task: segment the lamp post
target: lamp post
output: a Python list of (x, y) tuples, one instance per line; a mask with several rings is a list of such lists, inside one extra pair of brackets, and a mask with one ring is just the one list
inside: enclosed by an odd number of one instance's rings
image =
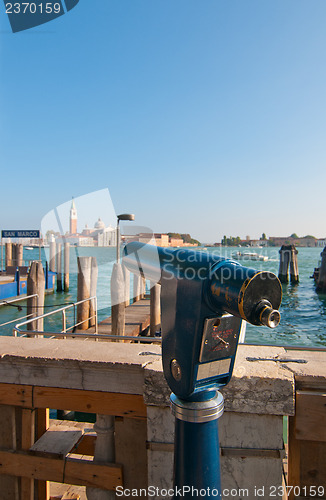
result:
[(120, 220), (129, 221), (134, 221), (135, 219), (135, 215), (133, 214), (121, 214), (117, 216), (117, 220), (116, 237), (117, 258), (117, 263), (119, 262), (120, 258), (120, 233), (119, 224)]

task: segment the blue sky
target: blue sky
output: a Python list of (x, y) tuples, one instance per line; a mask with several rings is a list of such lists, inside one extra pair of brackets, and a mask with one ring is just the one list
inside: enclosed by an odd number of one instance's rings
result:
[(326, 2), (322, 0), (81, 0), (75, 8), (58, 19), (28, 31), (12, 34), (2, 4), (0, 14), (0, 124), (1, 200), (0, 227), (4, 229), (38, 228), (45, 213), (74, 197), (105, 188), (109, 189), (116, 212), (134, 212), (138, 225), (150, 227), (155, 231), (187, 232), (202, 241), (219, 241), (225, 235), (260, 237), (263, 231), (269, 236), (296, 234), (325, 237), (326, 143)]

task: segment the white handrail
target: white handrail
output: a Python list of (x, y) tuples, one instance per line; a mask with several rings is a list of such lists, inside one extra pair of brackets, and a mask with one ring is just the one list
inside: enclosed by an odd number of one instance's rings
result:
[(161, 337), (153, 337), (131, 336), (115, 335), (95, 333), (85, 332), (70, 332), (72, 333), (64, 332), (59, 332), (37, 331), (37, 332), (26, 330), (20, 330), (19, 333), (23, 335), (35, 336), (39, 335), (46, 336), (50, 338), (61, 338), (66, 339), (70, 337), (73, 338), (88, 338), (97, 339), (120, 340), (128, 340), (139, 343), (161, 343)]
[(36, 297), (38, 297), (38, 294), (33, 294), (31, 295), (25, 296), (12, 299), (8, 300), (3, 300), (0, 302), (0, 306), (4, 305), (8, 305), (12, 303), (17, 302), (31, 298)]
[[(48, 335), (58, 335), (62, 332), (49, 332), (30, 330), (22, 331), (21, 327), (30, 323), (37, 320), (45, 318), (58, 313), (62, 311), (63, 321), (63, 326), (62, 330), (65, 334), (67, 330), (72, 329), (89, 320), (95, 318), (95, 333), (97, 333), (97, 296), (92, 296), (92, 297), (84, 299), (68, 305), (43, 314), (38, 316), (22, 322), (15, 325), (13, 329), (13, 334), (16, 338), (20, 334), (27, 334), (31, 336), (47, 334)], [(75, 308), (80, 304), (91, 300), (95, 300), (95, 313), (93, 316), (89, 317), (81, 322), (77, 323), (70, 327), (66, 328), (66, 311), (71, 308)]]
[[(27, 299), (36, 297), (38, 300), (38, 294), (33, 294), (31, 295), (25, 296), (12, 299), (8, 300), (2, 300), (0, 303), (0, 307), (2, 306), (9, 305), (13, 303), (22, 301)], [(6, 326), (19, 320), (28, 318), (34, 314), (32, 313), (33, 314), (26, 315), (19, 318), (16, 318), (7, 322), (3, 323), (0, 324), (0, 327)]]

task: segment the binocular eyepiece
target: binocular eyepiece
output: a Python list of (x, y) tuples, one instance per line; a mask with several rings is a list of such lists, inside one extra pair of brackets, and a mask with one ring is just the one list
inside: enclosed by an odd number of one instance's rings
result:
[(272, 309), (270, 302), (266, 300), (262, 300), (257, 304), (256, 309), (256, 315), (259, 320), (259, 324), (266, 326), (270, 328), (275, 328), (280, 322), (281, 317), (280, 312), (276, 309)]

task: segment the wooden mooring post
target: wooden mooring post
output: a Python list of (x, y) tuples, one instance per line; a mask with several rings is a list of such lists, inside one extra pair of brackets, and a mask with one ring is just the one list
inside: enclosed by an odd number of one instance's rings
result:
[(59, 242), (56, 247), (56, 263), (57, 283), (57, 291), (59, 292), (63, 291), (62, 280), (62, 246)]
[(12, 266), (12, 243), (5, 243), (5, 269), (8, 269), (9, 266)]
[[(27, 295), (33, 295), (37, 294), (38, 296), (27, 299), (27, 311), (28, 319), (42, 315), (44, 311), (45, 280), (45, 278), (42, 263), (38, 261), (33, 261), (30, 267), (27, 279)], [(27, 330), (36, 331), (43, 331), (43, 319), (39, 319), (39, 320), (31, 322), (27, 324)]]
[(146, 292), (146, 280), (145, 276), (142, 276), (141, 287), (141, 298), (145, 298)]
[[(83, 257), (77, 257), (78, 274), (77, 283), (77, 302), (90, 298), (91, 284), (91, 277), (92, 257), (88, 256)], [(85, 330), (89, 328), (89, 319), (90, 311), (89, 300), (77, 305), (77, 324), (80, 323), (77, 329)]]
[(21, 244), (17, 244), (17, 243), (12, 245), (12, 265), (16, 267), (21, 267), (23, 264), (23, 245)]
[(280, 256), (279, 272), (278, 277), (282, 283), (289, 283), (288, 271), (290, 266), (290, 281), (294, 284), (299, 282), (299, 275), (297, 257), (298, 252), (294, 245), (282, 245), (281, 249), (279, 250)]
[(326, 246), (323, 251), (321, 253), (321, 259), (322, 257), (321, 264), (319, 270), (318, 280), (317, 285), (317, 290), (319, 291), (326, 292)]
[(125, 306), (126, 302), (125, 287), (125, 277), (121, 263), (117, 262), (118, 263), (114, 263), (111, 278), (111, 311), (112, 331), (112, 335), (124, 335), (125, 331)]
[(51, 272), (55, 272), (56, 270), (56, 244), (53, 240), (53, 242), (50, 242), (49, 249), (49, 269)]
[(126, 307), (130, 305), (130, 276), (131, 278), (130, 271), (125, 267), (127, 266), (123, 266), (124, 281), (125, 293), (125, 305)]
[[(92, 256), (94, 257), (91, 257), (91, 270), (90, 291), (90, 297), (92, 297), (96, 296), (97, 289), (98, 271), (98, 267), (96, 257)], [(97, 305), (94, 299), (90, 301), (89, 306), (89, 314), (90, 318), (89, 323), (89, 327), (95, 326), (97, 319), (95, 316), (95, 309)]]
[(64, 245), (64, 292), (68, 292), (69, 290), (69, 274), (70, 254), (70, 244), (66, 242)]
[(142, 297), (142, 278), (140, 274), (133, 274), (133, 302), (135, 302), (139, 301)]
[(154, 337), (159, 330), (161, 326), (161, 310), (160, 301), (161, 289), (161, 285), (157, 284), (151, 283), (150, 294), (150, 335)]

